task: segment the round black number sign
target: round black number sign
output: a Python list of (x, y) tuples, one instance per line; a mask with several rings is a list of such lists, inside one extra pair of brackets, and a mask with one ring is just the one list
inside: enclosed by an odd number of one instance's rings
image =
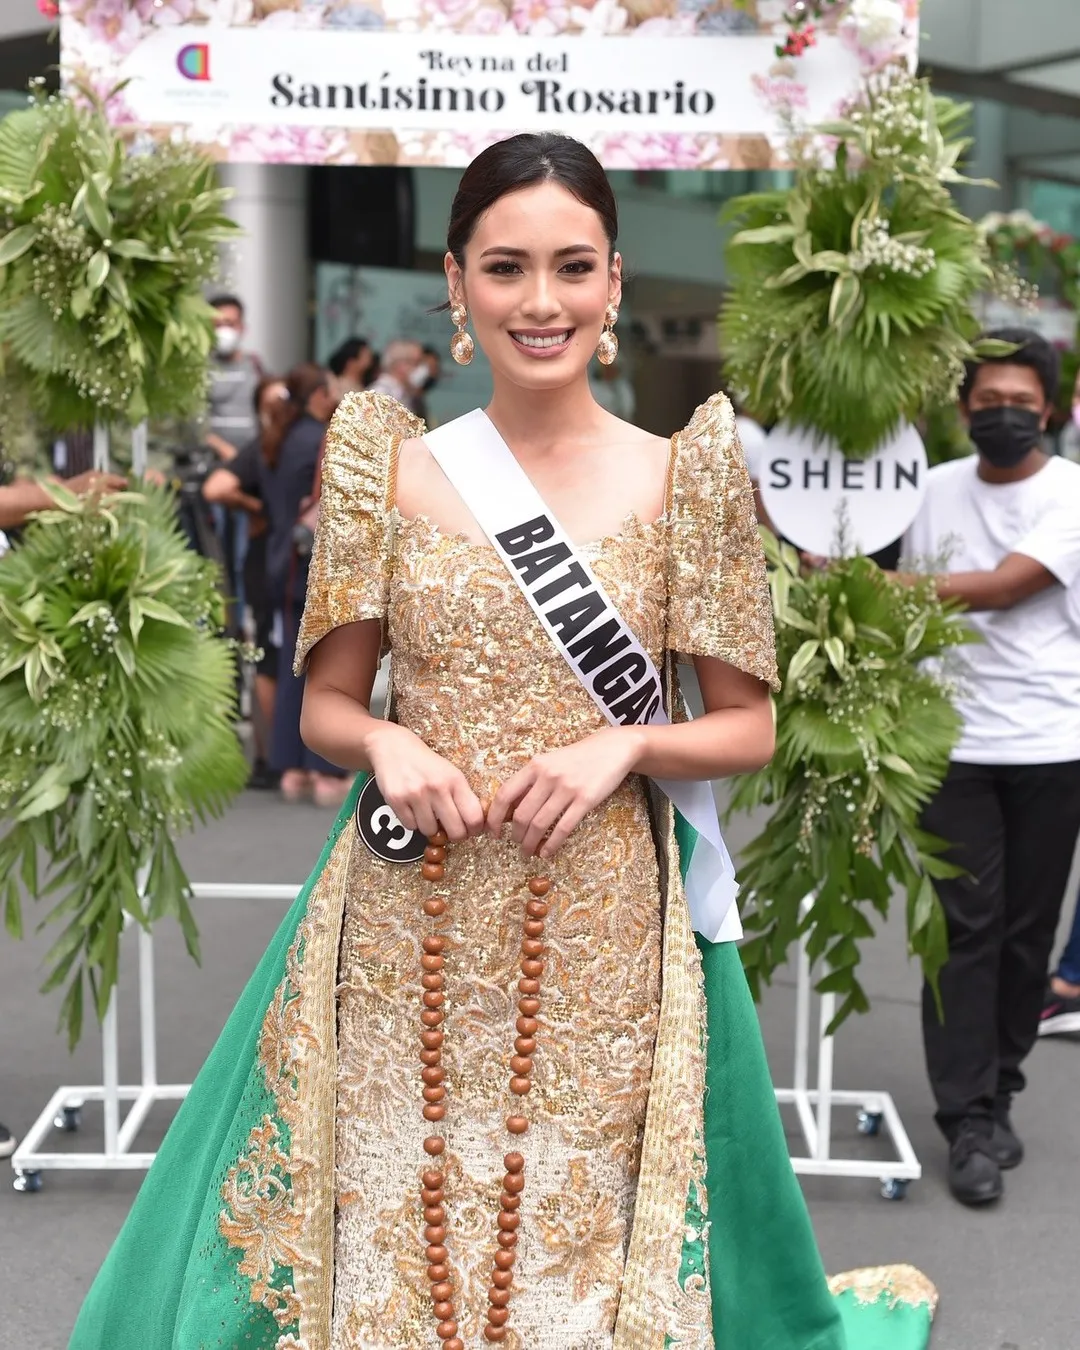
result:
[(358, 797), (355, 816), (356, 828), (361, 839), (373, 854), (387, 862), (405, 864), (422, 860), (428, 839), (418, 830), (409, 830), (387, 804), (373, 776), (368, 778)]

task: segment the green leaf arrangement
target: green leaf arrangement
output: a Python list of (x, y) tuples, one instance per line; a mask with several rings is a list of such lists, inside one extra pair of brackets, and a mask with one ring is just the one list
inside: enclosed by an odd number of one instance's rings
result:
[(730, 286), (720, 317), (721, 346), (730, 382), (761, 421), (785, 422), (835, 441), (846, 455), (864, 457), (926, 408), (951, 402), (956, 396), (978, 327), (970, 305), (977, 294), (1001, 285), (979, 227), (955, 209), (948, 185), (965, 181), (956, 167), (970, 142), (959, 135), (968, 109), (932, 94), (928, 83), (895, 66), (873, 77), (845, 119), (816, 129), (838, 143), (834, 164), (812, 162), (808, 146), (792, 188), (737, 198), (725, 210), (723, 219), (737, 228), (726, 249)]
[[(832, 1029), (869, 1004), (858, 978), (861, 943), (874, 935), (872, 913), (887, 916), (894, 885), (905, 892), (909, 948), (932, 985), (948, 953), (945, 919), (931, 879), (959, 874), (940, 855), (945, 845), (918, 828), (919, 810), (939, 785), (960, 730), (947, 654), (973, 637), (954, 603), (941, 603), (929, 578), (910, 587), (890, 579), (866, 557), (845, 558), (825, 570), (802, 573), (797, 552), (764, 530), (783, 688), (777, 703), (777, 751), (768, 767), (735, 781), (730, 813), (770, 807), (768, 826), (743, 851), (739, 876), (745, 897), (743, 961), (756, 999), (800, 935), (807, 933), (809, 955), (825, 972), (815, 987), (840, 999)], [(930, 658), (943, 658), (938, 669), (920, 664)], [(801, 905), (808, 895), (814, 900), (804, 916)]]
[(52, 95), (0, 119), (0, 352), (3, 380), (25, 384), (32, 410), (54, 429), (195, 414), (204, 403), (207, 360), (212, 341), (211, 311), (201, 292), (218, 270), (218, 245), (239, 231), (222, 213), (229, 193), (217, 185), (214, 166), (205, 155), (181, 144), (154, 143), (152, 150), (136, 154), (109, 124), (99, 103)]
[[(45, 960), (49, 970), (43, 993), (65, 986), (59, 1021), (73, 1046), (81, 1034), (87, 990), (100, 1019), (116, 982), (120, 935), (128, 918), (145, 926), (168, 914), (179, 920), (190, 954), (198, 959), (198, 936), (188, 901), (189, 885), (172, 840), (196, 819), (220, 813), (246, 780), (246, 766), (232, 726), (235, 698), (235, 662), (231, 643), (220, 636), (224, 617), (217, 570), (189, 549), (176, 523), (174, 501), (164, 489), (80, 499), (60, 486), (49, 487), (55, 508), (36, 515), (0, 568), (0, 811), (8, 824), (0, 840), (0, 892), (7, 930), (17, 938), (24, 931), (19, 881), (32, 897), (58, 896), (42, 922), (62, 927)], [(48, 875), (38, 875), (41, 858), (49, 860)]]

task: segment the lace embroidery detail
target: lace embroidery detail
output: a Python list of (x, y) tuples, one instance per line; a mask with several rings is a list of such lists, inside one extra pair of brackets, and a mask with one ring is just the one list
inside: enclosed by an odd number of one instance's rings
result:
[(830, 1277), (828, 1282), (830, 1291), (835, 1296), (851, 1290), (859, 1303), (872, 1304), (884, 1298), (891, 1310), (902, 1304), (913, 1307), (926, 1306), (933, 1318), (939, 1299), (938, 1290), (924, 1274), (910, 1265), (895, 1265), (855, 1270)]

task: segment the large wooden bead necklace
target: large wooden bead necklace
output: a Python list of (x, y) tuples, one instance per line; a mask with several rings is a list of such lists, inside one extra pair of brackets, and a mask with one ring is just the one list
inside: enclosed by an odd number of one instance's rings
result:
[[(422, 1177), (423, 1228), (437, 1334), (446, 1350), (466, 1350), (459, 1332), (454, 1299), (456, 1281), (446, 1245), (448, 1230), (445, 1202), (444, 1137), (434, 1132), (422, 1144), (430, 1162)], [(543, 939), (551, 882), (546, 876), (529, 879), (521, 945), (518, 1011), (509, 1089), (515, 1098), (523, 1099), (531, 1089), (544, 952)], [(422, 977), (421, 1046), (424, 1120), (438, 1127), (446, 1116), (445, 1072), (442, 1066), (444, 1006), (444, 937), (433, 931), (423, 938)], [(506, 1340), (526, 1162), (520, 1152), (507, 1152), (503, 1182), (484, 1337), (491, 1344)], [(447, 837), (442, 831), (430, 837), (421, 872), (426, 881), (439, 884), (444, 877)], [(529, 1121), (518, 1107), (505, 1120), (509, 1134), (517, 1137), (527, 1132)], [(448, 903), (436, 893), (424, 900), (424, 914), (436, 921), (444, 915)]]

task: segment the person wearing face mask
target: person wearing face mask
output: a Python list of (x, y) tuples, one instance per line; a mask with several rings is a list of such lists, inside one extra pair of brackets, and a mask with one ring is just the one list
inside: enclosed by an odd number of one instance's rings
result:
[(1008, 328), (986, 335), (1012, 345), (1012, 354), (969, 365), (959, 404), (978, 454), (931, 468), (924, 502), (905, 538), (905, 556), (949, 566), (935, 578), (940, 596), (964, 603), (981, 641), (965, 649), (966, 667), (957, 704), (964, 723), (946, 778), (924, 813), (923, 827), (952, 845), (946, 856), (963, 873), (936, 883), (948, 924), (949, 956), (940, 978), (941, 1019), (929, 988), (924, 991), (923, 1028), (928, 1070), (937, 1105), (937, 1121), (949, 1142), (949, 1187), (967, 1205), (994, 1201), (1003, 1193), (1002, 1171), (1020, 1163), (1024, 1149), (1012, 1126), (1010, 1107), (1026, 1081), (1021, 1067), (1038, 1034), (1048, 965), (1080, 825), (1080, 466), (1047, 454), (1041, 444), (1057, 393), (1059, 362), (1051, 345), (1032, 331)]
[(420, 343), (409, 339), (395, 339), (389, 343), (382, 355), (380, 373), (370, 387), (373, 392), (388, 395), (414, 413), (417, 399), (427, 380), (430, 372)]
[(441, 357), (433, 347), (426, 346), (422, 348), (421, 359), (410, 375), (409, 382), (413, 390), (413, 410), (415, 415), (423, 421), (431, 430), (438, 424), (431, 414), (428, 401), (428, 396), (438, 383), (441, 373)]
[(375, 354), (368, 340), (362, 337), (351, 337), (342, 342), (329, 358), (328, 366), (333, 377), (339, 398), (350, 392), (355, 392), (366, 388), (372, 377), (375, 361)]

